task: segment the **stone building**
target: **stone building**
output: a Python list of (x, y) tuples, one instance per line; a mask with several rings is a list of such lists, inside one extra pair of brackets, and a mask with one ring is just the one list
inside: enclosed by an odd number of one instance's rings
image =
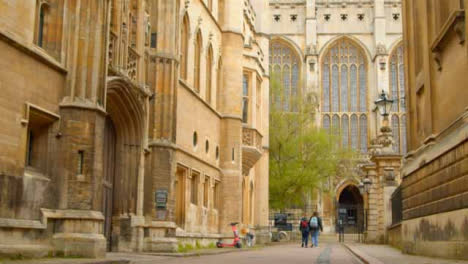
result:
[(98, 0), (34, 0), (22, 1), (0, 0), (0, 112), (0, 254), (102, 256), (107, 251), (150, 251), (175, 250), (178, 243), (210, 243), (231, 234), (228, 223), (236, 222), (255, 231), (268, 224), (268, 96), (269, 92), (268, 53), (269, 42), (262, 19), (257, 18), (255, 10), (265, 5), (262, 1), (236, 0)]
[(468, 259), (468, 85), (468, 46), (465, 42), (467, 26), (465, 22), (467, 1), (459, 0), (429, 1), (413, 1), (405, 0), (403, 6), (403, 12), (405, 45), (407, 52), (405, 57), (408, 88), (407, 95), (409, 108), (408, 153), (403, 160), (402, 175), (403, 216), (402, 229), (402, 246), (403, 252), (441, 257)]
[[(394, 156), (397, 162), (384, 165), (398, 169), (400, 156), (407, 152), (406, 131), (405, 78), (402, 39), (401, 1), (369, 0), (269, 0), (269, 18), (271, 38), (270, 49), (270, 68), (273, 76), (278, 76), (284, 87), (283, 105), (285, 111), (293, 111), (287, 100), (290, 95), (315, 94), (319, 103), (317, 125), (338, 134), (342, 147), (352, 148), (360, 153), (359, 163), (367, 164), (371, 162), (369, 152), (371, 141), (377, 137), (382, 122), (381, 117), (376, 111), (374, 102), (383, 90), (395, 100), (390, 118), (395, 143), (393, 148)], [(334, 232), (338, 216), (343, 218), (347, 227), (358, 229), (366, 223), (369, 241), (378, 241), (385, 233), (387, 222), (383, 213), (384, 190), (377, 174), (373, 176), (374, 183), (368, 196), (360, 193), (358, 187), (362, 177), (357, 170), (335, 178), (313, 199), (311, 209), (319, 211), (324, 218), (325, 232)], [(373, 172), (384, 170), (379, 161), (372, 159)]]

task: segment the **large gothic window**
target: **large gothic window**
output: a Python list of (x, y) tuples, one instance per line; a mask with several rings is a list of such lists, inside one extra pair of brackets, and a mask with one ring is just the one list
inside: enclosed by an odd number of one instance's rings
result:
[(270, 68), (272, 71), (273, 78), (275, 78), (278, 83), (282, 85), (282, 89), (283, 93), (275, 98), (275, 103), (278, 103), (284, 111), (296, 111), (295, 106), (297, 105), (290, 101), (301, 92), (298, 91), (300, 82), (300, 59), (297, 53), (287, 44), (279, 40), (275, 40), (271, 42), (270, 51)]
[(321, 86), (322, 90), (321, 105), (323, 123), (324, 127), (328, 119), (332, 116), (332, 125), (335, 133), (341, 137), (340, 143), (342, 147), (359, 150), (363, 153), (367, 152), (368, 137), (367, 98), (367, 65), (362, 49), (348, 39), (344, 38), (334, 43), (325, 54), (321, 62)]
[(393, 136), (395, 141), (394, 147), (394, 151), (405, 155), (407, 150), (406, 137), (406, 118), (405, 113), (406, 113), (405, 90), (404, 61), (404, 48), (401, 43), (392, 53), (390, 57), (390, 69), (389, 73), (390, 89), (390, 96), (394, 101), (392, 108), (392, 112), (393, 114), (391, 119)]

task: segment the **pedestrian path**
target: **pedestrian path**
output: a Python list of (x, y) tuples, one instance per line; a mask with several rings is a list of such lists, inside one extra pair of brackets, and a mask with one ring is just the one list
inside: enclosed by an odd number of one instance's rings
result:
[(355, 243), (348, 243), (344, 245), (352, 252), (360, 258), (364, 260), (362, 261), (367, 264), (435, 264), (468, 264), (468, 261), (454, 260), (443, 259), (409, 255), (401, 253), (401, 251), (386, 245), (361, 244)]
[[(67, 259), (21, 260), (6, 263), (17, 264), (220, 264), (301, 264), (363, 264), (354, 256), (341, 244), (335, 242), (331, 243), (320, 241), (319, 248), (301, 248), (300, 243), (288, 244), (279, 244), (262, 248), (250, 250), (235, 250), (221, 254), (215, 254), (188, 256), (181, 257), (175, 256), (165, 256), (142, 253), (109, 253), (104, 260)], [(221, 252), (223, 249), (213, 249), (217, 252)]]

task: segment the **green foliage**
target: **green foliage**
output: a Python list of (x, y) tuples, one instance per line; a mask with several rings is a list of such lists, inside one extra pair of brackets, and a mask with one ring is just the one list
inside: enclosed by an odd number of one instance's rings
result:
[(318, 102), (316, 94), (307, 94), (303, 96), (292, 96), (287, 103), (284, 97), (285, 91), (273, 75), (270, 87), (270, 156), (270, 206), (274, 209), (281, 209), (304, 206), (306, 201), (313, 190), (320, 189), (327, 191), (331, 182), (335, 176), (350, 168), (354, 159), (355, 153), (347, 149), (340, 149), (339, 144), (339, 138), (317, 126), (317, 112)]
[(200, 249), (203, 248), (203, 247), (197, 239), (196, 243), (196, 247), (195, 245), (196, 249)]

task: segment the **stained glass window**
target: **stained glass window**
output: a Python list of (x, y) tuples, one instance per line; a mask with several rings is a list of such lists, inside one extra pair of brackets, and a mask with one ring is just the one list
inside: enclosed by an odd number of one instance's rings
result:
[(273, 77), (276, 77), (278, 82), (283, 85), (282, 89), (283, 93), (279, 95), (275, 95), (275, 100), (284, 111), (296, 111), (295, 105), (291, 103), (291, 97), (297, 96), (300, 92), (299, 88), (300, 72), (300, 62), (301, 60), (299, 56), (290, 45), (280, 40), (272, 40), (270, 48), (270, 66), (273, 70)]
[(348, 148), (349, 146), (349, 119), (347, 115), (343, 115), (342, 118), (341, 134), (342, 138), (342, 147), (344, 148)]
[(368, 137), (367, 130), (368, 125), (367, 124), (367, 116), (363, 114), (360, 117), (360, 123), (359, 121), (360, 127), (360, 132), (359, 130), (360, 136), (360, 147), (361, 153), (367, 153), (367, 141)]
[(353, 149), (357, 149), (358, 147), (358, 139), (359, 141), (358, 134), (358, 119), (356, 115), (354, 113), (351, 117), (351, 148)]

